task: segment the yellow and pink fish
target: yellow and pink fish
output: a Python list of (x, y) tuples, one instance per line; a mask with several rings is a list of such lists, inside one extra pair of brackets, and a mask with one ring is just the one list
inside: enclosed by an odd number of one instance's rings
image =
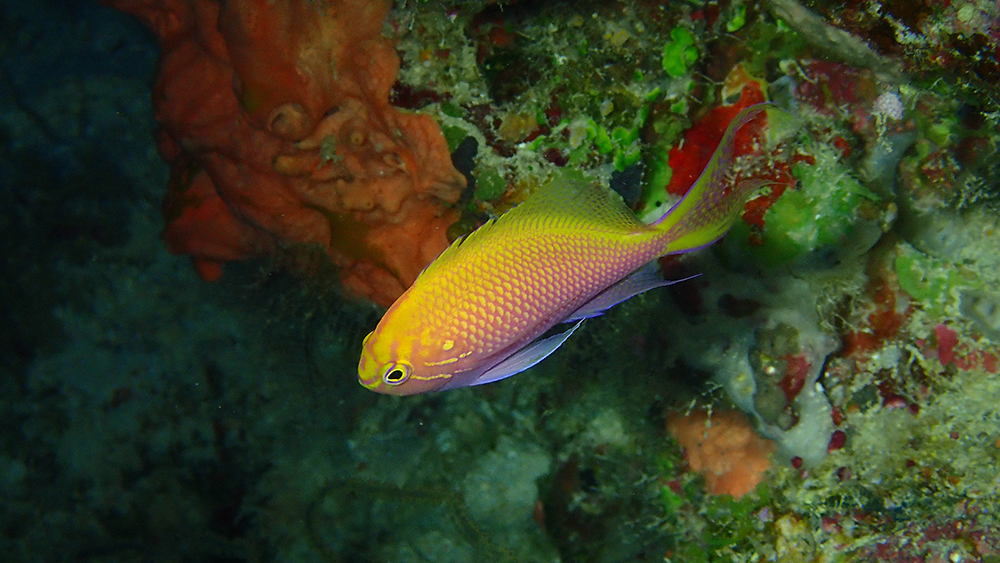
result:
[[(647, 290), (672, 283), (661, 278), (654, 262), (660, 256), (690, 252), (708, 245), (722, 237), (737, 220), (749, 195), (762, 184), (753, 180), (728, 187), (725, 176), (733, 161), (733, 145), (737, 130), (770, 106), (762, 103), (744, 110), (732, 120), (708, 164), (689, 192), (660, 219), (648, 225), (638, 220), (618, 195), (597, 183), (575, 183), (563, 180), (549, 182), (514, 209), (455, 242), (421, 273), (413, 285), (389, 308), (373, 332), (364, 339), (358, 372), (361, 385), (385, 394), (406, 395), (477, 385), (500, 380), (532, 367), (556, 350), (586, 319)], [(552, 327), (567, 322), (568, 330), (542, 338)]]

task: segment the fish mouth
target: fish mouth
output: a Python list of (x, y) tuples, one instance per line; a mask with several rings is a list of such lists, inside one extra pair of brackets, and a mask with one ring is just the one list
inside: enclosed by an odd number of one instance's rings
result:
[(377, 380), (367, 380), (363, 377), (359, 375), (358, 379), (358, 383), (363, 387), (369, 390), (379, 392), (383, 392), (378, 388), (381, 386), (381, 382)]
[(365, 370), (366, 366), (371, 365), (374, 360), (367, 354), (362, 354), (358, 368), (358, 380), (359, 384), (366, 388), (374, 391), (380, 386), (382, 382), (378, 372), (365, 374), (370, 370)]

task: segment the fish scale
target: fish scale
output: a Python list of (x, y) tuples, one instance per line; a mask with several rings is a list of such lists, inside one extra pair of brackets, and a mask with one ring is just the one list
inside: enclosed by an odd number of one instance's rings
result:
[[(736, 220), (748, 195), (760, 184), (744, 183), (727, 189), (723, 181), (732, 161), (732, 144), (737, 129), (764, 110), (767, 103), (745, 109), (732, 121), (710, 162), (688, 194), (659, 220), (649, 226), (639, 221), (616, 194), (599, 184), (561, 179), (550, 181), (514, 210), (486, 224), (446, 249), (390, 308), (364, 343), (358, 371), (361, 384), (378, 392), (403, 395), (487, 383), (518, 373), (540, 361), (563, 343), (584, 318), (596, 316), (613, 305), (651, 288), (668, 284), (648, 264), (661, 255), (693, 251), (719, 239)], [(563, 322), (575, 323), (560, 334), (544, 337), (548, 330)]]

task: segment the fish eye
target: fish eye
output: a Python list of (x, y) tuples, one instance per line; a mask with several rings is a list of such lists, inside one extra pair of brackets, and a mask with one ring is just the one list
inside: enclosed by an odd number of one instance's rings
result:
[(411, 367), (404, 363), (388, 363), (382, 377), (384, 383), (391, 386), (395, 386), (403, 383), (409, 378), (411, 371)]

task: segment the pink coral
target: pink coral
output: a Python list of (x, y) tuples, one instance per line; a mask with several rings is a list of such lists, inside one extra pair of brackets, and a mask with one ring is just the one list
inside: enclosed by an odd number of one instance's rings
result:
[(466, 182), (453, 167), (441, 129), (431, 118), (402, 111), (389, 105), (389, 96), (400, 62), (389, 40), (379, 34), (389, 6), (384, 0), (332, 0), (327, 2), (248, 0), (106, 0), (109, 4), (139, 16), (161, 39), (162, 57), (153, 99), (161, 126), (158, 147), (174, 172), (164, 206), (167, 223), (164, 238), (171, 252), (190, 255), (205, 280), (220, 277), (222, 263), (304, 246), (320, 247), (340, 267), (345, 286), (380, 303), (389, 304), (448, 243), (445, 232), (458, 216), (452, 208)]

